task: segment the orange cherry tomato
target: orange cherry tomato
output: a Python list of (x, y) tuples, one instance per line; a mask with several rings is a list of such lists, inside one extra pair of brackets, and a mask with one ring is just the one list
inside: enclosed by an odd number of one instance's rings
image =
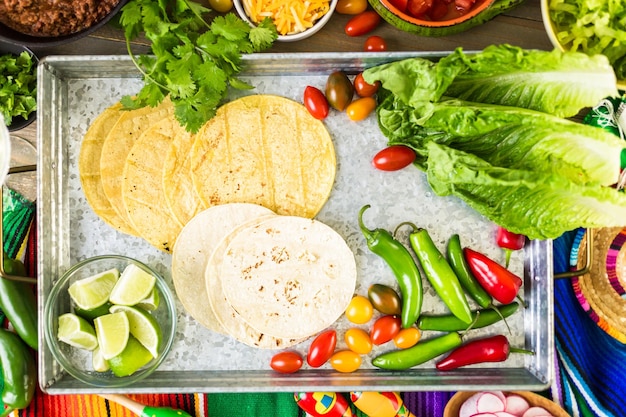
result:
[(357, 324), (363, 324), (368, 322), (372, 318), (374, 311), (373, 305), (368, 298), (360, 295), (355, 295), (351, 300), (346, 309), (345, 314), (347, 319), (351, 322)]
[(405, 349), (414, 346), (419, 341), (421, 337), (421, 333), (419, 329), (415, 327), (410, 327), (401, 329), (398, 333), (393, 339), (394, 345), (400, 349)]
[(380, 317), (374, 322), (370, 331), (370, 338), (375, 345), (380, 345), (392, 340), (399, 332), (402, 327), (400, 317), (395, 315), (386, 315)]
[(346, 111), (349, 118), (354, 121), (360, 121), (365, 119), (375, 110), (376, 106), (376, 100), (372, 97), (362, 97), (353, 101), (347, 106)]
[(329, 104), (323, 92), (317, 88), (312, 86), (307, 86), (304, 91), (303, 98), (303, 103), (308, 111), (315, 118), (321, 120), (325, 119), (329, 113)]
[(366, 10), (368, 6), (368, 0), (338, 0), (335, 10), (336, 11), (341, 14), (354, 15), (360, 14)]
[(361, 97), (369, 97), (374, 96), (377, 92), (381, 84), (380, 81), (376, 81), (374, 84), (370, 84), (365, 81), (363, 77), (362, 73), (358, 73), (355, 77), (353, 81), (354, 89), (357, 95)]
[(357, 353), (350, 350), (342, 350), (333, 354), (329, 360), (332, 367), (339, 372), (348, 373), (356, 371), (360, 366), (362, 362), (361, 356)]
[(416, 155), (412, 148), (402, 145), (393, 145), (379, 151), (373, 158), (372, 163), (375, 168), (385, 171), (395, 171), (406, 167), (415, 161)]
[(385, 40), (380, 36), (372, 35), (367, 38), (364, 45), (364, 52), (381, 52), (387, 50), (387, 44)]
[(307, 356), (307, 363), (312, 367), (316, 368), (321, 366), (329, 360), (335, 350), (337, 339), (336, 331), (334, 329), (330, 329), (321, 333), (314, 339), (309, 348)]
[(345, 33), (349, 36), (359, 36), (364, 35), (370, 32), (376, 28), (379, 24), (381, 20), (380, 15), (376, 12), (372, 10), (367, 10), (351, 18), (346, 24), (345, 29), (344, 27)]
[(366, 354), (370, 353), (373, 347), (373, 344), (367, 331), (360, 328), (354, 328), (347, 329), (344, 335), (344, 339), (348, 348), (354, 352), (360, 354)]
[(294, 351), (286, 351), (275, 354), (271, 359), (270, 364), (271, 368), (278, 372), (283, 373), (292, 373), (296, 372), (301, 368), (303, 364), (303, 360), (302, 356), (298, 353)]

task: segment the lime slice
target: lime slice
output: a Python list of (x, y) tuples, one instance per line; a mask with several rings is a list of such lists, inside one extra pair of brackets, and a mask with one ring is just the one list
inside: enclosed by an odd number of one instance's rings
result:
[(145, 271), (141, 268), (133, 264), (129, 264), (124, 270), (113, 289), (109, 298), (109, 301), (114, 304), (131, 306), (137, 304), (148, 297), (155, 286), (156, 280), (155, 276)]
[(108, 362), (104, 359), (99, 348), (97, 348), (92, 351), (92, 365), (95, 371), (100, 372), (105, 372), (109, 370), (109, 366)]
[(88, 321), (72, 313), (66, 313), (58, 317), (58, 327), (57, 338), (61, 341), (75, 347), (89, 350), (93, 350), (98, 347), (98, 341), (94, 329)]
[(75, 307), (74, 311), (76, 315), (77, 315), (91, 322), (97, 317), (109, 313), (109, 310), (112, 305), (111, 303), (107, 302), (106, 303), (98, 307), (92, 309), (86, 310), (79, 307)]
[(136, 307), (139, 307), (149, 311), (153, 311), (157, 309), (159, 305), (160, 299), (158, 290), (155, 286), (148, 297), (138, 303)]
[(130, 327), (130, 334), (135, 338), (156, 358), (162, 341), (162, 333), (160, 325), (154, 317), (144, 310), (140, 308), (129, 306), (113, 305), (110, 310), (113, 313), (124, 312), (128, 318)]
[(120, 354), (125, 348), (129, 338), (130, 332), (129, 320), (125, 313), (120, 312), (116, 313), (112, 313), (97, 317), (94, 321), (95, 328), (99, 346), (104, 359), (108, 360)]
[(130, 336), (127, 344), (124, 350), (118, 355), (108, 360), (109, 367), (115, 376), (122, 377), (131, 375), (151, 361), (153, 357), (149, 351), (138, 341), (134, 337)]
[(70, 296), (76, 305), (83, 310), (92, 310), (105, 304), (109, 299), (111, 292), (119, 278), (120, 275), (118, 270), (114, 268), (93, 276), (76, 281), (68, 289)]

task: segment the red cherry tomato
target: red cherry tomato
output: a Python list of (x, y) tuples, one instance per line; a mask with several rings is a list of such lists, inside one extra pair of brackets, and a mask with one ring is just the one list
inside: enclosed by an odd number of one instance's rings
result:
[(421, 17), (428, 12), (431, 8), (433, 4), (433, 0), (408, 0), (407, 7), (407, 13), (412, 16), (417, 18)]
[(391, 340), (399, 333), (402, 328), (400, 317), (395, 315), (386, 315), (380, 317), (374, 322), (370, 331), (370, 340), (376, 345), (381, 345)]
[(304, 91), (303, 98), (303, 102), (305, 106), (311, 115), (315, 118), (320, 120), (324, 119), (328, 116), (329, 112), (329, 104), (323, 92), (315, 87), (311, 86), (307, 86)]
[(368, 6), (368, 0), (338, 0), (335, 10), (336, 11), (341, 14), (354, 15), (360, 14), (366, 10)]
[(270, 364), (271, 368), (278, 372), (283, 373), (293, 373), (297, 371), (301, 368), (303, 364), (303, 360), (302, 356), (298, 353), (293, 351), (286, 351), (275, 354), (271, 359)]
[(380, 170), (387, 171), (394, 171), (399, 170), (411, 164), (416, 158), (415, 152), (409, 147), (402, 145), (392, 145), (378, 152), (374, 157), (372, 161), (374, 167)]
[(376, 106), (376, 100), (372, 97), (362, 97), (355, 100), (348, 105), (346, 109), (346, 113), (350, 119), (354, 121), (358, 121), (363, 120), (368, 117), (370, 113), (375, 110)]
[(354, 16), (346, 24), (345, 29), (345, 33), (349, 36), (360, 36), (368, 33), (375, 29), (379, 24), (381, 20), (380, 15), (376, 12), (372, 10), (368, 10), (364, 12)]
[(446, 4), (445, 0), (436, 0), (428, 14), (433, 21), (439, 21), (443, 20), (448, 13), (448, 4)]
[(309, 348), (307, 356), (307, 362), (309, 366), (317, 368), (321, 366), (329, 360), (335, 350), (337, 339), (336, 331), (334, 329), (330, 329), (321, 333), (314, 339)]
[(372, 35), (367, 38), (364, 45), (364, 52), (382, 52), (387, 50), (387, 45), (385, 40), (381, 36)]
[(356, 94), (361, 97), (370, 97), (376, 94), (381, 85), (380, 81), (376, 81), (374, 84), (370, 84), (365, 81), (363, 77), (362, 73), (358, 73), (355, 77), (353, 83)]
[(339, 372), (348, 373), (356, 371), (360, 366), (362, 362), (361, 356), (357, 353), (350, 350), (342, 350), (333, 354), (330, 359), (330, 363), (333, 368)]
[(351, 322), (357, 324), (362, 324), (366, 323), (371, 319), (373, 315), (374, 309), (372, 304), (368, 298), (360, 295), (355, 295), (351, 300), (346, 309), (345, 314), (347, 319)]
[(358, 354), (366, 354), (370, 353), (373, 347), (373, 344), (367, 331), (363, 330), (364, 329), (354, 327), (347, 330), (344, 335), (344, 339), (348, 348)]
[(389, 0), (390, 3), (401, 12), (404, 13), (406, 13), (408, 0)]

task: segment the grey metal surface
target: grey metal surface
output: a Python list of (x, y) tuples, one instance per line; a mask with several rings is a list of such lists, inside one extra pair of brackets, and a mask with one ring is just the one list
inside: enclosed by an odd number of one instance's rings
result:
[[(511, 263), (513, 271), (524, 276), (523, 296), (528, 306), (508, 319), (512, 332), (509, 337), (513, 345), (535, 351), (535, 355), (512, 355), (506, 362), (493, 365), (480, 365), (445, 374), (434, 370), (433, 361), (404, 372), (381, 371), (371, 365), (371, 357), (393, 348), (392, 344), (379, 345), (364, 359), (361, 369), (351, 374), (337, 373), (327, 364), (317, 369), (305, 368), (295, 374), (281, 375), (271, 370), (268, 363), (275, 351), (250, 348), (227, 336), (211, 332), (192, 319), (178, 302), (178, 334), (170, 355), (154, 374), (137, 384), (119, 391), (130, 392), (208, 392), (322, 390), (344, 391), (355, 390), (471, 390), (482, 389), (541, 390), (551, 383), (554, 371), (552, 241), (533, 241), (524, 250), (514, 254)], [(138, 72), (127, 56), (52, 56), (44, 59), (39, 67), (38, 192), (39, 279), (38, 294), (42, 314), (47, 294), (54, 283), (73, 263), (90, 256), (108, 253), (128, 254), (152, 266), (165, 276), (171, 287), (170, 256), (153, 248), (141, 239), (117, 233), (94, 214), (81, 191), (77, 168), (77, 158), (82, 138), (92, 120), (104, 109), (125, 95), (137, 92), (142, 85)], [(459, 233), (462, 243), (501, 261), (504, 255), (494, 244), (495, 226), (457, 199), (435, 196), (421, 172), (413, 168), (391, 173), (377, 171), (370, 166), (371, 157), (387, 143), (379, 130), (374, 115), (359, 123), (348, 120), (346, 113), (332, 112), (325, 122), (335, 143), (338, 165), (335, 187), (326, 205), (317, 217), (340, 233), (354, 252), (358, 269), (357, 293), (366, 295), (368, 286), (376, 282), (398, 287), (391, 272), (381, 259), (369, 251), (357, 226), (357, 212), (365, 203), (373, 206), (365, 215), (366, 226), (391, 228), (408, 219), (429, 230), (435, 243), (443, 250), (452, 233)], [(299, 101), (306, 84), (323, 88), (328, 73), (341, 68), (352, 75), (367, 67), (411, 56), (420, 56), (436, 59), (447, 52), (436, 53), (260, 54), (245, 57), (245, 70), (241, 77), (256, 87), (250, 91), (232, 91), (229, 98), (258, 93), (277, 94)], [(105, 390), (85, 385), (64, 374), (43, 342), (39, 354), (40, 386), (48, 393), (97, 393)], [(445, 312), (445, 307), (425, 281), (424, 312)], [(483, 330), (472, 330), (467, 338), (507, 332), (503, 322)], [(336, 323), (339, 337), (338, 348), (344, 347), (343, 332), (351, 325), (343, 318)], [(293, 347), (305, 356), (311, 339)], [(431, 337), (434, 332), (424, 332), (423, 338)]]

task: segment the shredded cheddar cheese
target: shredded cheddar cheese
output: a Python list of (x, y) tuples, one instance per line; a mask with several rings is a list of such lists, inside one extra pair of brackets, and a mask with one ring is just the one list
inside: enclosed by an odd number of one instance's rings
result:
[(285, 35), (299, 33), (313, 26), (315, 22), (328, 12), (330, 8), (330, 0), (243, 0), (244, 10), (253, 23), (258, 23), (267, 17), (272, 18), (280, 35)]

